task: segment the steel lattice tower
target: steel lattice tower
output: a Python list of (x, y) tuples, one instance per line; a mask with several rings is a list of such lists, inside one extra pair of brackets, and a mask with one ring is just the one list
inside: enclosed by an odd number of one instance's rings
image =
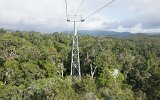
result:
[(82, 17), (75, 15), (73, 16), (71, 17), (73, 17), (72, 20), (68, 20), (70, 19), (66, 20), (69, 22), (73, 22), (74, 24), (74, 35), (72, 37), (73, 40), (72, 45), (72, 49), (71, 64), (71, 71), (70, 75), (74, 77), (79, 77), (80, 79), (81, 75), (80, 61), (79, 54), (79, 49), (78, 45), (79, 45), (78, 41), (77, 28), (76, 23), (78, 22), (82, 22), (85, 20), (82, 20)]

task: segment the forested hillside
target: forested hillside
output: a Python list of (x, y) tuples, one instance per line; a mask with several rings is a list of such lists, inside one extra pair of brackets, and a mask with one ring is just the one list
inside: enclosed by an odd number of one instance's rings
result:
[(150, 36), (139, 34), (129, 38), (115, 38), (109, 37), (79, 36), (80, 57), (81, 67), (81, 71), (82, 75), (81, 80), (72, 79), (70, 76), (70, 70), (71, 52), (72, 42), (71, 35), (61, 33), (43, 34), (36, 32), (12, 31), (8, 31), (0, 28), (0, 100), (156, 100), (160, 99), (160, 36)]

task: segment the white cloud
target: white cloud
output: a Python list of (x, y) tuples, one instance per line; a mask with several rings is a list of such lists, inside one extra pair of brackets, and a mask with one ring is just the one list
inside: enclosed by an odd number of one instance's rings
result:
[(99, 15), (95, 15), (95, 16), (90, 19), (92, 20), (88, 20), (80, 24), (82, 25), (78, 26), (83, 29), (84, 29), (88, 30), (87, 29), (91, 30), (95, 29), (99, 29), (103, 30), (107, 27), (112, 27), (111, 23), (112, 24), (119, 21), (118, 20), (118, 19), (111, 18), (107, 17), (104, 17)]
[(129, 32), (138, 33), (142, 31), (142, 24), (140, 23), (130, 28), (125, 28), (121, 26), (120, 26), (116, 29), (111, 29), (112, 31), (123, 32)]
[(115, 28), (109, 29), (112, 30), (122, 32), (126, 32), (124, 31), (135, 33), (156, 33), (160, 32), (160, 14), (158, 9), (160, 9), (160, 1), (158, 0), (133, 0), (135, 1), (131, 4), (133, 5), (128, 6), (129, 12), (130, 10), (132, 16), (127, 16), (126, 18), (122, 19), (121, 19), (120, 23), (114, 23), (118, 26)]
[[(64, 2), (60, 0), (1, 0), (0, 3), (0, 15), (1, 13), (0, 20), (0, 24), (5, 23), (6, 26), (8, 23), (8, 27), (13, 26), (22, 26), (20, 25), (27, 26), (31, 26), (30, 28), (32, 29), (32, 26), (51, 27), (54, 28), (55, 26), (55, 28), (64, 26), (65, 20), (65, 11)], [(43, 30), (39, 29), (40, 31), (44, 31)], [(4, 26), (2, 25), (1, 25), (2, 27)], [(44, 30), (45, 31), (46, 31), (45, 29)]]
[(153, 0), (155, 1), (151, 0), (135, 0), (135, 1), (131, 7), (130, 5), (131, 12), (133, 12), (138, 20), (141, 22), (139, 23), (142, 23), (144, 28), (157, 28), (155, 27), (160, 26), (160, 14), (158, 9), (160, 9), (160, 0)]
[(142, 28), (142, 24), (140, 23), (134, 26), (129, 28), (125, 28), (121, 26), (119, 26), (119, 27), (114, 29), (110, 29), (110, 31), (122, 32), (126, 32), (137, 33), (159, 33), (160, 32), (160, 28), (158, 28), (146, 29)]

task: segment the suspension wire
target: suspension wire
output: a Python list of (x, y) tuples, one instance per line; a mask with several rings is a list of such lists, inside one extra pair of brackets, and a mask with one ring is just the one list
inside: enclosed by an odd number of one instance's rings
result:
[(67, 0), (65, 0), (66, 10), (66, 16), (68, 20), (68, 5)]
[[(66, 15), (67, 21), (68, 19), (68, 5), (67, 0), (65, 0), (66, 11)], [(67, 26), (67, 32), (69, 38), (69, 30), (68, 25), (68, 20), (67, 23), (66, 22)]]
[(79, 6), (76, 11), (75, 15), (76, 15), (84, 2), (84, 0), (81, 0), (81, 2)]
[(67, 35), (69, 39), (69, 29), (68, 20), (67, 22)]
[(108, 3), (102, 7), (92, 13), (83, 19), (86, 20), (87, 19), (99, 11), (103, 9), (111, 4), (117, 0), (112, 0), (112, 1)]

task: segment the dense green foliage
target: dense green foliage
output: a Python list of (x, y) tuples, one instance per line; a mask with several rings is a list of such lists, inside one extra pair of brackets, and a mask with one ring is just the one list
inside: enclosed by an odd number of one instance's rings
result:
[(72, 40), (70, 35), (62, 34), (58, 33), (48, 34), (43, 34), (35, 32), (8, 31), (0, 28), (0, 99), (5, 100), (72, 100), (148, 100), (156, 100), (160, 99), (160, 36), (150, 36), (139, 34), (129, 38), (96, 37), (90, 36), (79, 36), (80, 45), (79, 43), (80, 50), (81, 68), (82, 77), (81, 80), (71, 78), (70, 75), (71, 47)]

